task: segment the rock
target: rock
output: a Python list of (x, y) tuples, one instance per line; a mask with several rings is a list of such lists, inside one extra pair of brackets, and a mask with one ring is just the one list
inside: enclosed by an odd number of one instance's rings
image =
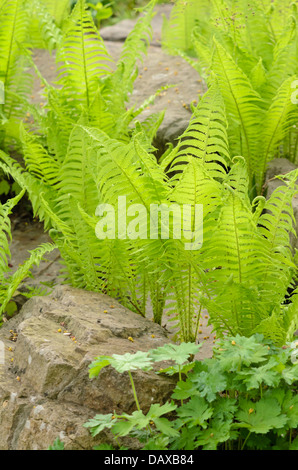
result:
[[(114, 25), (101, 28), (100, 33), (103, 39), (106, 41), (124, 42), (134, 27), (138, 19), (124, 19)], [(152, 27), (152, 44), (159, 46), (161, 45), (161, 34), (163, 22), (163, 16), (169, 18), (171, 13), (172, 5), (156, 5), (156, 14), (151, 23)]]
[[(143, 62), (138, 61), (139, 74), (134, 85), (134, 89), (129, 101), (129, 106), (139, 107), (146, 100), (163, 87), (170, 86), (167, 90), (162, 91), (155, 100), (154, 104), (149, 105), (142, 113), (139, 117), (141, 122), (148, 118), (153, 114), (165, 111), (165, 117), (157, 133), (154, 144), (158, 151), (158, 156), (164, 152), (169, 143), (175, 145), (177, 144), (177, 140), (184, 132), (188, 126), (192, 115), (191, 107), (191, 103), (196, 103), (207, 90), (207, 85), (200, 77), (194, 68), (181, 58), (167, 55), (161, 48), (151, 45), (148, 49), (147, 57), (145, 56)], [(106, 41), (107, 50), (114, 60), (118, 60), (122, 49), (123, 43)]]
[[(33, 250), (45, 243), (51, 243), (52, 241), (48, 234), (44, 232), (43, 224), (31, 221), (27, 223), (19, 222), (21, 223), (14, 223), (12, 227), (12, 241), (10, 245), (11, 256), (11, 267), (10, 271), (12, 274), (17, 271), (19, 265), (29, 258), (29, 251)], [(50, 253), (46, 253), (43, 260), (38, 266), (33, 266), (31, 270), (33, 277), (27, 278), (25, 283), (18, 288), (18, 292), (27, 292), (28, 288), (38, 288), (45, 291), (50, 291), (50, 286), (55, 285), (60, 283), (59, 272), (61, 269), (61, 258), (59, 250), (55, 249)], [(26, 301), (26, 297), (21, 294), (13, 298), (17, 304), (19, 309), (23, 306)]]
[[(287, 159), (283, 158), (277, 158), (269, 163), (268, 168), (266, 175), (266, 179), (265, 188), (267, 192), (267, 198), (269, 198), (275, 190), (278, 187), (285, 184), (284, 182), (278, 179), (275, 179), (276, 176), (286, 174), (292, 171), (297, 169), (298, 167)], [(297, 237), (291, 234), (291, 243), (294, 249), (298, 249), (298, 196), (293, 198), (293, 204), (294, 216), (296, 223), (296, 229)]]
[[(92, 449), (93, 446), (105, 441), (111, 442), (111, 434), (105, 433), (94, 440), (83, 424), (97, 413), (131, 413), (135, 408), (134, 400), (128, 375), (118, 373), (110, 367), (103, 369), (98, 378), (90, 380), (88, 374), (88, 368), (92, 360), (99, 355), (122, 354), (148, 350), (170, 342), (165, 329), (123, 307), (119, 303), (107, 296), (59, 285), (50, 296), (31, 298), (24, 306), (20, 314), (4, 324), (0, 331), (0, 344), (5, 344), (5, 362), (1, 369), (0, 388), (0, 450), (45, 450), (58, 436), (65, 444), (65, 448), (75, 450)], [(174, 379), (158, 375), (153, 372), (134, 371), (134, 375), (137, 393), (142, 409), (146, 412), (152, 403), (161, 403), (168, 400), (175, 385)], [(127, 338), (133, 337), (133, 343)], [(65, 330), (71, 335), (64, 335)], [(131, 441), (130, 446), (136, 445)]]
[[(279, 175), (283, 175), (297, 169), (298, 167), (287, 159), (285, 158), (277, 158), (269, 162), (266, 175), (266, 182)], [(277, 187), (283, 183), (279, 180), (274, 180), (276, 181), (273, 181), (276, 186)], [(270, 187), (268, 184), (268, 190), (274, 191), (272, 190), (274, 190), (272, 185), (270, 183)]]

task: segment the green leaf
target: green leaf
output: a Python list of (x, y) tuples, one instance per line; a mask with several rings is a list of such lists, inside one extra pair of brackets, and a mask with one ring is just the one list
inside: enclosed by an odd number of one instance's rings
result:
[(184, 400), (196, 394), (199, 394), (199, 392), (194, 385), (190, 380), (186, 380), (188, 381), (182, 381), (178, 382), (172, 396), (173, 399), (182, 400)]
[(158, 418), (163, 415), (171, 412), (175, 410), (176, 410), (177, 406), (173, 403), (168, 402), (163, 405), (157, 404), (152, 404), (147, 415), (147, 419), (148, 418), (151, 420), (155, 420), (153, 419)]
[(261, 399), (256, 403), (242, 399), (240, 399), (240, 409), (235, 418), (239, 421), (239, 424), (235, 424), (235, 427), (244, 427), (257, 434), (267, 434), (272, 429), (279, 429), (284, 427), (287, 422), (287, 416), (281, 412), (281, 407), (276, 399), (266, 397)]
[(113, 355), (110, 360), (110, 364), (120, 373), (128, 371), (138, 370), (140, 369), (144, 371), (148, 371), (152, 369), (152, 363), (151, 358), (148, 357), (148, 352), (139, 351), (134, 354), (127, 353), (123, 355)]
[(289, 450), (298, 450), (298, 438), (297, 436), (291, 444), (289, 448)]
[(89, 369), (89, 377), (92, 378), (97, 377), (102, 369), (107, 366), (110, 365), (110, 361), (111, 357), (109, 356), (99, 356), (90, 364)]
[(48, 449), (49, 450), (64, 450), (64, 443), (59, 440), (61, 439), (57, 438), (54, 442), (52, 446), (51, 444)]
[(201, 397), (195, 396), (190, 399), (188, 403), (181, 406), (177, 411), (177, 415), (187, 423), (189, 427), (197, 426), (201, 426), (205, 429), (207, 426), (207, 420), (212, 416), (213, 412), (212, 407), (211, 409), (205, 399)]
[(160, 347), (156, 349), (149, 352), (152, 360), (156, 362), (172, 360), (178, 365), (182, 365), (188, 360), (190, 356), (198, 353), (200, 346), (193, 343), (182, 343), (179, 345), (169, 344)]
[(149, 425), (150, 419), (148, 416), (145, 416), (142, 411), (137, 410), (130, 415), (125, 413), (120, 416), (117, 416), (117, 422), (113, 428), (113, 433), (119, 436), (125, 436), (129, 434), (134, 428), (138, 429), (142, 429)]
[(282, 372), (282, 376), (286, 383), (290, 385), (298, 380), (298, 364), (296, 364), (285, 368)]
[(213, 401), (216, 397), (217, 393), (221, 392), (226, 389), (227, 385), (227, 376), (224, 374), (220, 365), (215, 363), (208, 370), (193, 374), (190, 379), (191, 381), (200, 393), (201, 396), (206, 398), (209, 402)]
[(10, 191), (10, 185), (6, 180), (2, 180), (0, 183), (0, 195), (8, 195)]
[(249, 390), (257, 388), (262, 384), (265, 384), (269, 386), (278, 386), (280, 379), (280, 374), (274, 369), (277, 364), (276, 358), (270, 358), (269, 362), (259, 367), (252, 367), (247, 370), (239, 372), (239, 376), (243, 377), (243, 382), (247, 385), (247, 389)]
[(111, 450), (115, 450), (115, 448), (111, 445), (104, 443), (105, 444), (101, 444), (97, 446), (93, 447), (93, 450), (102, 450), (106, 451)]
[(196, 449), (196, 445), (195, 442), (198, 435), (198, 429), (194, 427), (190, 428), (186, 426), (182, 428), (180, 432), (180, 436), (176, 439), (173, 442), (171, 446), (171, 450), (192, 450)]
[(100, 356), (92, 362), (89, 368), (89, 374), (90, 378), (98, 376), (98, 375), (103, 368), (110, 365), (116, 370), (120, 373), (131, 371), (139, 369), (147, 371), (152, 369), (152, 361), (148, 357), (148, 353), (139, 351), (134, 354), (127, 353), (123, 355), (104, 356)]
[(153, 420), (157, 429), (165, 435), (169, 437), (175, 437), (179, 436), (179, 432), (173, 428), (173, 423), (168, 420), (165, 418), (156, 418)]
[(147, 442), (143, 448), (143, 450), (167, 450), (168, 448), (169, 438), (166, 436), (158, 436), (151, 439)]
[(286, 397), (285, 398), (282, 404), (282, 410), (284, 414), (288, 417), (288, 422), (287, 424), (288, 428), (293, 429), (297, 429), (298, 427), (298, 395), (293, 396), (291, 391), (287, 391)]
[(236, 337), (232, 337), (220, 344), (220, 345), (216, 352), (218, 356), (221, 365), (224, 370), (236, 371), (243, 365), (247, 366), (265, 361), (268, 354), (268, 349), (263, 345), (257, 342), (254, 337), (244, 337), (237, 335)]
[(203, 446), (203, 450), (216, 450), (219, 443), (227, 441), (230, 437), (230, 423), (223, 423), (219, 420), (213, 420), (212, 425), (208, 429), (201, 431), (196, 442), (196, 446), (197, 445)]
[(84, 427), (89, 429), (93, 437), (97, 436), (100, 432), (107, 428), (107, 429), (111, 429), (117, 422), (117, 421), (112, 414), (108, 414), (104, 415), (102, 414), (98, 414), (87, 422), (83, 424)]
[(136, 425), (136, 423), (132, 420), (118, 420), (114, 427), (113, 426), (112, 432), (117, 436), (123, 436), (121, 437), (128, 435), (133, 429)]
[(16, 303), (13, 301), (12, 301), (8, 303), (6, 309), (6, 313), (9, 317), (13, 316), (14, 313), (17, 312), (18, 308)]
[(166, 374), (170, 376), (172, 376), (179, 373), (179, 372), (182, 374), (186, 374), (191, 370), (193, 369), (195, 363), (193, 361), (192, 363), (186, 364), (182, 366), (178, 365), (174, 365), (164, 369), (161, 369), (157, 372), (160, 374)]
[(238, 408), (237, 405), (237, 400), (231, 398), (219, 396), (217, 400), (212, 404), (213, 408), (213, 416), (219, 421), (228, 422), (226, 421), (230, 421), (233, 419), (234, 415)]

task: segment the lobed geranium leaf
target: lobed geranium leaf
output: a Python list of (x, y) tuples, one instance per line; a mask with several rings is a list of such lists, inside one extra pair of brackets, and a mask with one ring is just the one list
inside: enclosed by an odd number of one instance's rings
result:
[(143, 450), (166, 450), (168, 449), (169, 439), (167, 436), (157, 436), (147, 442), (144, 447)]
[(178, 382), (172, 396), (173, 399), (184, 400), (199, 393), (199, 392), (196, 388), (193, 383), (192, 384), (189, 380), (187, 381), (182, 381)]
[(162, 374), (162, 373), (172, 376), (179, 373), (179, 372), (182, 374), (186, 374), (191, 370), (193, 369), (195, 363), (193, 361), (192, 363), (186, 364), (182, 366), (178, 365), (177, 364), (164, 369), (160, 369), (158, 373)]
[(175, 410), (176, 410), (177, 406), (173, 403), (168, 402), (163, 405), (157, 404), (152, 404), (147, 415), (147, 418), (151, 420), (155, 420), (154, 419), (171, 412)]
[(284, 370), (282, 372), (282, 376), (286, 383), (290, 385), (294, 382), (298, 381), (298, 364), (297, 364), (284, 368)]
[(220, 347), (217, 350), (218, 358), (221, 365), (224, 370), (235, 371), (242, 367), (242, 365), (248, 366), (262, 362), (264, 362), (269, 353), (268, 348), (262, 344), (258, 343), (254, 337), (246, 337), (238, 335), (237, 336), (229, 338), (229, 341), (222, 342)]
[(110, 363), (112, 367), (120, 373), (141, 369), (142, 370), (147, 371), (152, 369), (152, 361), (148, 356), (148, 352), (139, 351), (134, 354), (127, 353), (123, 355), (118, 355), (114, 354), (110, 359)]
[(198, 436), (198, 433), (200, 433), (197, 428), (193, 427), (191, 428), (187, 427), (183, 427), (180, 431), (180, 436), (176, 439), (174, 441), (172, 445), (171, 446), (171, 450), (192, 450), (196, 449), (196, 442), (195, 442)]
[(259, 388), (260, 384), (265, 384), (269, 386), (274, 386), (274, 387), (278, 385), (280, 381), (280, 374), (274, 369), (277, 363), (275, 358), (270, 358), (269, 362), (259, 367), (252, 367), (244, 371), (241, 371), (237, 374), (243, 377), (243, 381), (246, 385), (248, 390)]
[(216, 397), (217, 393), (221, 392), (226, 389), (227, 385), (227, 378), (221, 367), (219, 367), (219, 364), (214, 364), (207, 371), (203, 371), (197, 374), (193, 374), (190, 379), (200, 393), (201, 396), (206, 398), (209, 402), (213, 401)]
[(235, 427), (244, 427), (257, 434), (266, 434), (272, 429), (279, 429), (284, 427), (288, 420), (286, 415), (282, 413), (281, 407), (276, 399), (267, 397), (261, 399), (256, 403), (249, 400), (240, 399), (240, 409), (236, 415), (236, 418), (239, 422), (239, 424), (235, 424)]
[(235, 399), (224, 397), (220, 397), (212, 404), (213, 410), (213, 416), (218, 420), (220, 420), (224, 422), (230, 421), (232, 420), (234, 415), (237, 410), (237, 400)]
[(209, 407), (209, 405), (205, 399), (201, 397), (195, 396), (190, 399), (189, 402), (181, 406), (177, 411), (177, 415), (181, 418), (187, 423), (189, 427), (197, 426), (201, 426), (206, 429), (207, 425), (207, 420), (212, 416), (213, 412), (212, 408)]
[(86, 428), (89, 428), (90, 432), (93, 437), (97, 436), (98, 434), (106, 428), (110, 429), (114, 426), (117, 421), (112, 414), (108, 414), (104, 415), (103, 414), (99, 414), (82, 425)]
[(158, 348), (150, 351), (150, 356), (154, 362), (173, 360), (177, 365), (182, 365), (187, 362), (190, 356), (197, 354), (199, 350), (201, 345), (197, 345), (193, 343), (181, 343), (180, 345), (170, 344), (165, 345)]
[(201, 431), (196, 442), (197, 445), (203, 446), (203, 450), (216, 450), (219, 443), (227, 441), (230, 437), (230, 423), (223, 423), (218, 420), (213, 420), (211, 426), (206, 429)]
[(298, 450), (298, 437), (296, 437), (292, 443), (290, 445), (289, 450)]
[(96, 358), (95, 359), (90, 365), (89, 368), (89, 377), (92, 378), (97, 377), (102, 369), (107, 366), (110, 365), (110, 361), (111, 357), (109, 356), (100, 356)]
[(133, 415), (123, 414), (118, 417), (117, 423), (113, 427), (113, 433), (118, 436), (125, 436), (129, 434), (134, 428), (141, 429), (145, 428), (149, 424), (150, 420), (144, 415), (142, 411), (136, 411), (131, 414)]
[(166, 436), (169, 437), (177, 437), (179, 436), (179, 432), (173, 428), (173, 423), (171, 423), (168, 419), (164, 418), (155, 418), (154, 421), (154, 423), (157, 429)]

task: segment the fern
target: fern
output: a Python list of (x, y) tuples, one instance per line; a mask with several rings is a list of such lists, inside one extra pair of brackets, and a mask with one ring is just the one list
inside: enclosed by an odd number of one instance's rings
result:
[(0, 300), (1, 307), (0, 308), (0, 316), (4, 313), (7, 306), (16, 291), (20, 285), (29, 275), (33, 265), (38, 265), (44, 259), (44, 255), (54, 250), (57, 247), (53, 244), (47, 243), (40, 246), (34, 250), (29, 252), (30, 256), (18, 269), (18, 270), (7, 279), (1, 279)]
[[(295, 30), (283, 37), (266, 0), (262, 6), (252, 1), (256, 15), (252, 15), (244, 1), (213, 0), (210, 15), (217, 11), (218, 24), (212, 21), (209, 33), (201, 17), (196, 21), (194, 31), (188, 31), (197, 51), (203, 55), (210, 88), (193, 112), (189, 125), (176, 146), (164, 154), (159, 165), (155, 157), (152, 140), (163, 118), (163, 113), (151, 116), (141, 124), (137, 119), (147, 102), (126, 110), (137, 72), (136, 59), (143, 57), (149, 42), (155, 1), (150, 3), (126, 41), (119, 61), (115, 64), (109, 56), (84, 1), (80, 0), (63, 26), (61, 35), (49, 25), (49, 44), (56, 44), (59, 73), (58, 84), (51, 86), (44, 80), (47, 101), (46, 112), (36, 111), (37, 131), (23, 125), (19, 126), (25, 164), (21, 165), (1, 151), (1, 170), (13, 177), (28, 194), (35, 214), (43, 221), (63, 259), (65, 280), (74, 286), (110, 295), (140, 315), (148, 316), (148, 298), (152, 303), (154, 321), (161, 324), (164, 315), (168, 314), (182, 341), (194, 341), (197, 335), (199, 316), (203, 308), (208, 308), (211, 321), (218, 334), (249, 335), (259, 332), (281, 345), (291, 337), (297, 324), (296, 293), (291, 304), (285, 305), (288, 289), (294, 285), (297, 269), (290, 243), (293, 227), (292, 199), (297, 192), (297, 172), (287, 175), (282, 186), (266, 201), (261, 195), (252, 201), (252, 186), (256, 183), (261, 188), (266, 164), (273, 156), (295, 121), (295, 110), (289, 103), (289, 85), (296, 71), (277, 73), (273, 63), (282, 64), (286, 57), (291, 57)], [(153, 208), (186, 209), (180, 221), (169, 213), (168, 223), (157, 224), (150, 213)], [(98, 236), (103, 214), (99, 208), (110, 208), (115, 217), (104, 237)], [(34, 259), (40, 260), (44, 247), (34, 253), (18, 274), (25, 276)], [(245, 32), (238, 28), (240, 20), (235, 14), (238, 10), (248, 13)], [(7, 266), (8, 248), (3, 234), (3, 269)], [(6, 292), (11, 296), (20, 278), (16, 274)], [(226, 7), (234, 20), (226, 20)], [(201, 215), (199, 226), (195, 222), (197, 213)], [(272, 86), (268, 85), (269, 77), (275, 77)], [(120, 223), (126, 213), (126, 225)], [(249, 36), (263, 25), (254, 37)], [(194, 250), (194, 233), (198, 238)], [(200, 68), (192, 57), (193, 66)], [(3, 306), (8, 298), (3, 294)]]
[(16, 138), (17, 134), (16, 129), (18, 125), (17, 119), (22, 115), (23, 109), (21, 99), (27, 97), (31, 89), (31, 78), (29, 73), (24, 74), (28, 65), (28, 61), (24, 55), (20, 53), (20, 45), (25, 44), (28, 38), (29, 16), (27, 6), (23, 0), (2, 0), (0, 7), (1, 28), (0, 35), (0, 80), (3, 84), (5, 93), (5, 103), (0, 106), (0, 112), (2, 115), (2, 126), (0, 128), (0, 139), (3, 140), (8, 137)]
[(23, 190), (14, 198), (7, 201), (4, 205), (0, 204), (0, 322), (8, 304), (19, 286), (29, 274), (31, 269), (34, 264), (38, 265), (46, 253), (55, 249), (55, 245), (51, 244), (45, 244), (30, 253), (30, 258), (12, 274), (10, 273), (9, 262), (11, 255), (9, 245), (11, 238), (11, 226), (9, 217), (14, 207), (24, 195), (25, 191)]
[[(33, 19), (30, 25), (30, 42), (33, 47), (45, 48), (52, 52), (61, 41), (61, 31), (60, 27), (65, 19), (68, 12), (69, 0), (65, 0), (53, 2), (42, 0), (31, 0), (31, 4)], [(58, 4), (60, 7), (60, 11), (57, 11)]]
[[(199, 20), (192, 30), (192, 53), (197, 55), (198, 61), (186, 57), (187, 50), (175, 43), (175, 34), (179, 32), (180, 42), (190, 34), (182, 29), (183, 21), (187, 24), (191, 16), (195, 18), (200, 2), (185, 2), (184, 13), (180, 11), (179, 21), (175, 24), (174, 16), (166, 28), (164, 38), (165, 47), (182, 56), (211, 84), (217, 81), (224, 99), (228, 117), (230, 149), (233, 155), (241, 155), (246, 159), (250, 180), (251, 195), (261, 193), (268, 162), (280, 154), (280, 146), (284, 156), (295, 162), (297, 151), (297, 136), (294, 127), (298, 118), (296, 107), (291, 104), (291, 85), (297, 78), (297, 8), (288, 0), (281, 3), (277, 0), (270, 2), (220, 0), (211, 0), (209, 28), (204, 28)], [(277, 21), (282, 11), (284, 15), (284, 21)]]

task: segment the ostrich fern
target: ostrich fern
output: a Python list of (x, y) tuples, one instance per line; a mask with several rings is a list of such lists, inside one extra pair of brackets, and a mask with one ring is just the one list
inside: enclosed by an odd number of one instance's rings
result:
[[(290, 243), (293, 220), (292, 198), (297, 192), (298, 171), (284, 176), (284, 185), (278, 188), (268, 201), (261, 196), (251, 202), (249, 196), (249, 181), (246, 161), (242, 157), (232, 158), (228, 140), (228, 125), (223, 98), (219, 87), (214, 83), (196, 108), (188, 128), (181, 137), (177, 147), (167, 154), (159, 165), (148, 147), (148, 139), (142, 126), (137, 125), (129, 141), (121, 141), (90, 125), (88, 119), (82, 119), (71, 132), (66, 153), (58, 165), (51, 165), (51, 155), (40, 147), (39, 139), (23, 131), (26, 170), (2, 152), (2, 169), (13, 177), (29, 194), (36, 214), (44, 221), (64, 260), (66, 277), (73, 286), (106, 293), (141, 315), (147, 315), (148, 298), (151, 299), (155, 321), (160, 323), (163, 315), (168, 314), (179, 329), (179, 338), (183, 341), (195, 341), (198, 325), (197, 316), (203, 307), (208, 309), (212, 323), (219, 334), (229, 333), (247, 335), (259, 332), (281, 344), (292, 336), (298, 321), (297, 296), (294, 292), (291, 305), (285, 304), (288, 288), (292, 286), (297, 270)], [(193, 229), (195, 204), (203, 204), (203, 245), (195, 250), (185, 250), (186, 235), (181, 231), (181, 238), (173, 236), (177, 228), (172, 220), (169, 229), (169, 238), (163, 239), (160, 226), (156, 238), (149, 237), (150, 216), (149, 211), (151, 204), (175, 205), (188, 205), (193, 209), (188, 221)], [(119, 217), (117, 202), (119, 196), (125, 197), (130, 204), (137, 204), (146, 209), (146, 216), (137, 216), (140, 227), (147, 227), (147, 237), (106, 239), (97, 239), (96, 228), (99, 219), (96, 209), (100, 203), (111, 204), (115, 209), (116, 221)], [(130, 214), (129, 223), (136, 214)]]
[(30, 257), (17, 269), (15, 273), (10, 273), (9, 262), (11, 257), (9, 244), (11, 237), (11, 226), (9, 217), (14, 207), (24, 195), (25, 191), (23, 190), (19, 195), (14, 198), (7, 201), (4, 205), (0, 204), (0, 325), (2, 322), (2, 317), (6, 310), (8, 304), (12, 298), (15, 292), (20, 285), (29, 274), (33, 265), (38, 265), (46, 253), (50, 252), (56, 248), (54, 244), (46, 243), (42, 245), (30, 252)]
[(0, 0), (0, 19), (1, 23), (0, 36), (0, 80), (3, 84), (5, 95), (5, 103), (0, 105), (0, 145), (3, 145), (6, 138), (18, 138), (19, 118), (24, 114), (24, 107), (21, 100), (25, 98), (30, 94), (32, 77), (27, 73), (28, 61), (26, 55), (21, 52), (20, 45), (24, 46), (28, 39), (29, 25), (29, 15), (28, 6), (24, 0)]
[[(253, 0), (249, 2), (245, 0), (210, 0), (209, 5), (209, 20), (207, 29), (205, 22), (206, 15), (199, 15), (202, 4), (197, 0), (183, 2), (178, 1), (173, 10), (169, 24), (164, 27), (164, 47), (173, 54), (179, 53), (211, 84), (217, 81), (224, 99), (228, 115), (230, 148), (233, 155), (242, 155), (246, 160), (250, 179), (251, 195), (261, 193), (268, 162), (280, 154), (280, 147), (285, 155), (293, 161), (297, 158), (297, 146), (298, 138), (296, 126), (298, 119), (298, 109), (291, 99), (293, 92), (291, 86), (298, 78), (297, 59), (297, 6), (289, 0), (281, 1), (277, 0), (260, 2)], [(197, 56), (198, 62), (187, 56), (190, 50), (183, 46), (183, 38), (189, 38), (192, 30), (192, 42), (191, 55)], [(175, 38), (179, 32), (178, 44)]]
[[(112, 136), (123, 141), (128, 141), (133, 123), (139, 114), (154, 100), (156, 95), (149, 97), (144, 106), (129, 108), (128, 103), (129, 97), (133, 89), (133, 85), (138, 73), (137, 62), (146, 52), (151, 36), (151, 20), (154, 15), (155, 0), (148, 5), (142, 18), (138, 20), (123, 46), (119, 60), (115, 62), (108, 52), (104, 43), (94, 23), (91, 12), (87, 8), (85, 0), (78, 0), (71, 14), (64, 23), (63, 29), (58, 37), (54, 32), (49, 36), (56, 44), (57, 80), (56, 85), (51, 85), (39, 74), (43, 82), (46, 102), (45, 109), (41, 110), (36, 107), (33, 111), (35, 117), (38, 133), (42, 135), (42, 144), (47, 150), (60, 163), (67, 150), (70, 135), (75, 125), (82, 121), (93, 127), (97, 127)], [(164, 113), (159, 113), (143, 123), (149, 135), (161, 121)]]

